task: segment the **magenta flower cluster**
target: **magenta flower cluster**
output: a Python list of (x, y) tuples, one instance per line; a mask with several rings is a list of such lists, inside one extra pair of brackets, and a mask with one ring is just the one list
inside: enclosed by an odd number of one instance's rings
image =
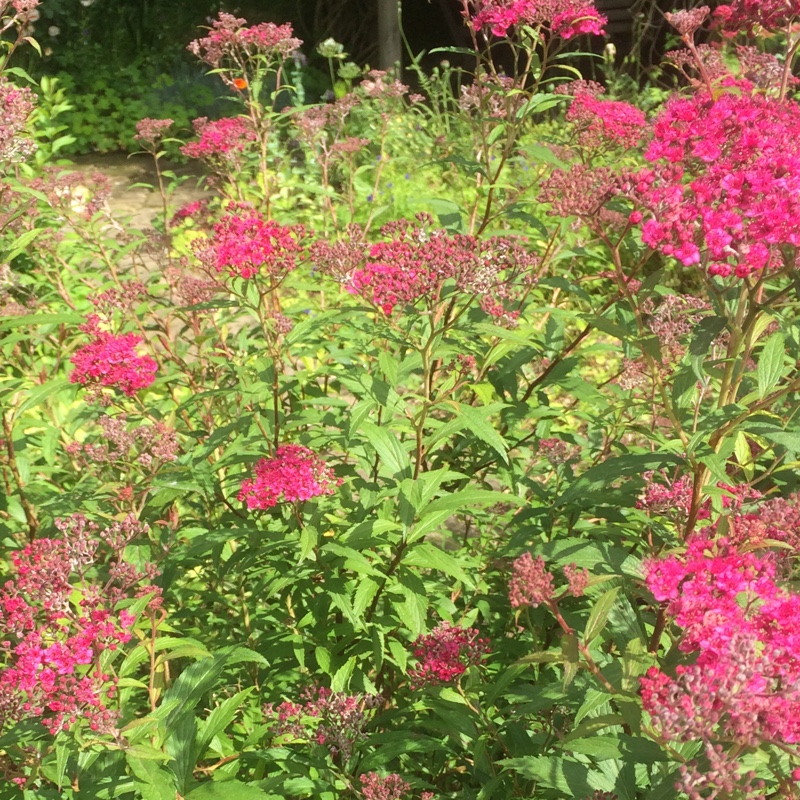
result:
[(276, 284), (297, 267), (297, 257), (304, 251), (300, 241), (304, 235), (302, 226), (283, 226), (252, 210), (243, 209), (238, 213), (225, 215), (214, 226), (211, 241), (196, 240), (195, 251), (206, 267), (218, 272), (226, 271), (232, 276), (251, 278), (262, 272), (268, 274)]
[(800, 19), (800, 2), (796, 0), (734, 0), (733, 2), (722, 4), (717, 7), (714, 13), (717, 24), (726, 32), (733, 34), (739, 34), (742, 30), (752, 31), (757, 27), (770, 31), (785, 29), (788, 23)]
[(479, 630), (472, 628), (465, 628), (443, 621), (428, 634), (420, 637), (414, 642), (413, 652), (418, 664), (407, 671), (413, 688), (454, 682), (464, 674), (470, 666), (482, 664), (489, 651), (490, 644), (488, 639), (481, 638)]
[(507, 35), (509, 29), (519, 25), (546, 25), (553, 36), (569, 39), (582, 34), (603, 35), (607, 18), (598, 12), (593, 3), (585, 0), (486, 0), (474, 3), (475, 11), (471, 19), (472, 25), (477, 32), (486, 27), (496, 36), (502, 37)]
[(644, 135), (646, 120), (644, 113), (633, 105), (620, 101), (602, 100), (595, 93), (587, 91), (577, 91), (565, 118), (577, 127), (578, 133), (578, 142), (583, 146), (595, 149), (605, 145), (616, 145), (628, 148), (636, 147)]
[(519, 275), (523, 284), (533, 281), (531, 268), (539, 261), (519, 243), (509, 238), (495, 237), (483, 240), (468, 235), (451, 235), (440, 230), (428, 231), (428, 218), (422, 214), (420, 226), (405, 220), (384, 226), (382, 233), (390, 240), (343, 252), (335, 251), (334, 247), (325, 248), (324, 243), (315, 247), (313, 256), (324, 266), (339, 262), (330, 271), (341, 275), (349, 292), (359, 295), (382, 310), (388, 317), (397, 306), (409, 306), (421, 301), (433, 306), (440, 301), (449, 286), (461, 294), (476, 297), (485, 312), (498, 318), (514, 319), (518, 313), (509, 307), (514, 301), (513, 279)]
[(321, 495), (332, 494), (339, 483), (332, 471), (312, 450), (300, 445), (284, 445), (278, 448), (273, 458), (263, 458), (256, 464), (254, 477), (243, 481), (238, 497), (239, 501), (244, 501), (249, 509), (264, 509), (275, 506), (279, 502), (291, 503), (302, 502)]
[(197, 140), (186, 144), (181, 147), (181, 152), (188, 157), (212, 161), (223, 159), (230, 161), (239, 153), (245, 150), (248, 144), (256, 140), (256, 133), (249, 119), (242, 117), (227, 117), (214, 121), (210, 121), (204, 116), (193, 121), (193, 127)]
[(735, 547), (727, 537), (713, 538), (706, 532), (691, 539), (684, 557), (670, 556), (646, 564), (647, 584), (657, 600), (667, 603), (667, 613), (683, 631), (679, 649), (696, 657), (693, 663), (678, 667), (674, 678), (653, 667), (642, 680), (643, 705), (664, 737), (687, 741), (730, 742), (751, 748), (769, 742), (800, 744), (800, 596), (779, 586), (776, 554)]
[(133, 396), (138, 391), (151, 385), (155, 380), (157, 364), (151, 356), (137, 356), (135, 348), (142, 341), (141, 337), (131, 333), (116, 335), (100, 329), (100, 317), (93, 314), (87, 318), (87, 322), (79, 327), (81, 331), (90, 335), (91, 341), (77, 350), (71, 357), (71, 361), (75, 368), (70, 376), (70, 382), (95, 387), (115, 387), (128, 396)]
[(746, 82), (738, 81), (735, 87), (714, 99), (702, 91), (689, 97), (672, 99), (655, 121), (653, 138), (645, 155), (655, 166), (638, 174), (635, 195), (653, 214), (642, 226), (643, 241), (687, 265), (703, 263), (711, 274), (745, 276), (780, 264), (780, 247), (799, 245), (800, 233), (796, 221), (800, 212), (800, 142), (796, 134), (800, 121), (800, 106), (755, 92)]
[[(144, 528), (130, 518), (101, 533), (81, 515), (56, 523), (63, 538), (39, 538), (11, 556), (12, 575), (0, 591), (0, 657), (4, 663), (0, 673), (0, 722), (11, 723), (24, 719), (38, 719), (53, 735), (84, 719), (92, 730), (108, 731), (113, 729), (117, 717), (107, 704), (117, 691), (114, 679), (99, 666), (102, 652), (115, 650), (128, 641), (134, 618), (124, 610), (115, 610), (120, 600), (132, 596), (149, 576), (123, 561), (121, 554), (126, 544)], [(87, 577), (97, 568), (101, 539), (116, 551), (107, 582), (94, 582)], [(159, 591), (145, 585), (144, 592)]]

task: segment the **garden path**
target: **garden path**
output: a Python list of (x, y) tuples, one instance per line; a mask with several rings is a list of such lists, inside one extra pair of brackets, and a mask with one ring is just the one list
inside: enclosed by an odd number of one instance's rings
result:
[[(151, 221), (161, 210), (161, 198), (159, 192), (143, 186), (133, 186), (140, 183), (156, 186), (157, 180), (152, 158), (148, 155), (129, 155), (123, 153), (95, 154), (74, 157), (74, 168), (82, 172), (101, 171), (111, 179), (112, 189), (109, 204), (115, 218), (131, 216), (131, 226), (141, 229), (150, 228)], [(162, 169), (174, 171), (178, 176), (187, 178), (175, 191), (171, 201), (173, 211), (187, 203), (209, 196), (209, 192), (198, 186), (198, 182), (203, 173), (193, 164), (176, 164), (161, 160)]]

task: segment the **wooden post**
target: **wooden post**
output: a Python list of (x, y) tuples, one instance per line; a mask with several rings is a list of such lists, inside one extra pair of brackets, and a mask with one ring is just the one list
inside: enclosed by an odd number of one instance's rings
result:
[(402, 71), (402, 47), (399, 18), (399, 7), (401, 0), (377, 0), (378, 20), (378, 36), (379, 68), (389, 71), (394, 70), (398, 64)]

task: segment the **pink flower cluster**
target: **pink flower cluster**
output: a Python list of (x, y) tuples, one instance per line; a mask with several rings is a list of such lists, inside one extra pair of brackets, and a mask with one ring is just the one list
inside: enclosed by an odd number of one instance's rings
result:
[(497, 318), (513, 320), (518, 313), (507, 308), (514, 299), (514, 280), (518, 274), (528, 283), (534, 279), (529, 269), (539, 261), (520, 244), (510, 239), (496, 237), (484, 240), (464, 235), (450, 235), (441, 230), (427, 231), (430, 218), (423, 214), (417, 226), (405, 220), (386, 225), (381, 231), (389, 240), (361, 248), (345, 248), (324, 243), (316, 245), (312, 253), (315, 260), (334, 275), (343, 279), (349, 292), (359, 295), (382, 310), (388, 317), (398, 305), (407, 306), (422, 301), (430, 306), (439, 303), (448, 285), (463, 294), (478, 297), (482, 310)]
[(278, 283), (290, 272), (296, 268), (298, 255), (304, 250), (299, 240), (305, 235), (302, 226), (283, 226), (251, 210), (243, 209), (238, 213), (225, 215), (214, 227), (212, 241), (196, 240), (195, 251), (204, 264), (217, 272), (227, 271), (232, 276), (251, 278), (263, 271), (272, 278), (273, 283)]
[(258, 54), (285, 59), (302, 45), (302, 40), (294, 38), (291, 24), (277, 25), (271, 21), (246, 28), (246, 20), (221, 11), (213, 23), (208, 36), (192, 41), (186, 48), (202, 61), (217, 69), (226, 65), (227, 60), (238, 64), (244, 58)]
[(596, 149), (604, 145), (617, 145), (627, 148), (635, 147), (643, 137), (646, 124), (646, 119), (643, 112), (629, 103), (618, 101), (602, 100), (592, 92), (578, 91), (566, 115), (566, 119), (576, 126), (578, 133), (578, 142), (583, 146)]
[[(547, 605), (555, 609), (556, 593), (553, 574), (549, 571), (545, 560), (539, 555), (535, 559), (529, 551), (513, 561), (512, 576), (509, 582), (509, 604), (514, 608), (529, 606), (534, 608), (540, 605)], [(562, 569), (567, 582), (566, 593), (578, 598), (583, 595), (589, 583), (590, 575), (586, 569), (579, 568), (573, 562)]]
[(246, 502), (248, 509), (264, 509), (275, 506), (279, 502), (293, 503), (302, 502), (317, 496), (334, 494), (334, 488), (340, 484), (330, 468), (311, 450), (299, 445), (283, 445), (277, 449), (275, 456), (269, 459), (263, 458), (256, 464), (254, 477), (243, 482), (237, 499)]
[(77, 350), (70, 359), (75, 368), (70, 376), (70, 381), (97, 388), (106, 387), (116, 387), (129, 396), (135, 395), (138, 390), (148, 387), (154, 382), (158, 365), (152, 357), (136, 355), (135, 347), (143, 340), (138, 336), (131, 333), (116, 335), (100, 329), (98, 316), (93, 314), (87, 318), (87, 322), (78, 328), (91, 337), (91, 341)]
[(463, 628), (443, 621), (428, 634), (420, 637), (415, 641), (413, 653), (418, 662), (408, 673), (413, 688), (454, 682), (463, 675), (470, 666), (481, 665), (489, 649), (489, 639), (481, 638), (478, 630), (473, 628)]
[(365, 800), (399, 800), (404, 795), (410, 792), (411, 786), (397, 774), (393, 773), (386, 776), (381, 776), (377, 773), (372, 772), (360, 775), (361, 789)]
[(154, 148), (161, 140), (169, 128), (174, 124), (174, 120), (170, 119), (160, 119), (144, 118), (136, 123), (136, 132), (134, 139)]
[(125, 465), (135, 462), (145, 467), (155, 464), (176, 461), (179, 448), (176, 431), (159, 421), (149, 425), (142, 425), (130, 428), (125, 413), (114, 417), (106, 415), (100, 417), (98, 421), (106, 441), (98, 444), (73, 442), (65, 448), (70, 456), (79, 457), (84, 467), (107, 463)]
[(800, 244), (800, 230), (796, 223), (800, 210), (800, 140), (796, 135), (800, 121), (800, 107), (792, 101), (782, 101), (750, 90), (747, 83), (739, 80), (736, 91), (726, 91), (714, 100), (702, 91), (690, 97), (672, 99), (655, 121), (654, 136), (645, 155), (656, 167), (642, 171), (634, 181), (634, 194), (653, 214), (642, 226), (642, 238), (648, 245), (689, 265), (703, 261), (711, 274), (726, 276), (733, 273), (740, 277), (781, 264), (780, 247)]
[(347, 761), (353, 753), (356, 743), (366, 737), (365, 730), (383, 700), (379, 695), (351, 695), (341, 692), (333, 692), (324, 686), (305, 690), (300, 703), (285, 701), (276, 706), (268, 705), (264, 708), (265, 715), (274, 721), (272, 732), (274, 736), (288, 735), (296, 739), (311, 741), (329, 748), (332, 754), (341, 754), (343, 760)]
[[(119, 601), (131, 596), (138, 586), (145, 592), (159, 591), (141, 583), (153, 573), (143, 574), (122, 559), (122, 551), (131, 538), (144, 529), (131, 518), (101, 533), (80, 514), (56, 523), (64, 538), (36, 540), (11, 556), (12, 576), (0, 590), (0, 655), (5, 663), (0, 670), (0, 721), (5, 725), (36, 717), (54, 735), (84, 718), (92, 730), (112, 731), (117, 716), (107, 705), (116, 692), (115, 681), (98, 665), (101, 653), (115, 650), (129, 640), (133, 618), (128, 612), (115, 610)], [(97, 553), (102, 539), (112, 547), (114, 554), (106, 580), (89, 579), (103, 559)]]
[(207, 160), (212, 162), (220, 160), (229, 161), (235, 158), (237, 154), (245, 150), (249, 143), (255, 141), (256, 133), (249, 119), (242, 117), (224, 117), (215, 121), (209, 121), (205, 116), (192, 121), (195, 134), (199, 137), (197, 141), (187, 143), (181, 147), (181, 152), (188, 157)]
[(668, 602), (667, 613), (683, 631), (680, 650), (697, 655), (693, 664), (677, 667), (675, 679), (653, 667), (642, 681), (642, 703), (663, 735), (671, 739), (730, 742), (753, 748), (764, 742), (800, 744), (800, 596), (778, 586), (775, 554), (738, 550), (725, 536), (715, 539), (699, 534), (690, 540), (685, 557), (671, 556), (646, 564), (646, 583), (658, 601)]
[(800, 2), (796, 0), (733, 0), (733, 2), (719, 5), (714, 12), (716, 22), (725, 31), (735, 35), (744, 30), (752, 32), (756, 26), (763, 28), (767, 31), (775, 31), (779, 29), (785, 29), (788, 23), (800, 19)]
[(476, 32), (488, 27), (495, 36), (503, 37), (507, 35), (509, 29), (518, 25), (547, 25), (552, 35), (565, 39), (584, 34), (603, 35), (607, 18), (598, 12), (593, 3), (585, 0), (479, 0), (473, 4), (475, 12), (470, 20)]
[(28, 88), (18, 88), (0, 75), (0, 170), (4, 162), (10, 162), (23, 160), (35, 150), (35, 142), (21, 135), (34, 108), (34, 99), (32, 91)]

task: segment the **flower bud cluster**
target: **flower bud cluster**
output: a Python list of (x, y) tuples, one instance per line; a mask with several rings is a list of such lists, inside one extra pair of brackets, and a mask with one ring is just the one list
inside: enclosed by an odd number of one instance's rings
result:
[(216, 69), (238, 62), (244, 57), (259, 55), (284, 60), (302, 45), (302, 40), (294, 38), (291, 24), (278, 25), (268, 22), (246, 28), (246, 20), (225, 12), (220, 12), (217, 19), (212, 22), (212, 26), (207, 36), (193, 41), (186, 48), (200, 60)]
[(328, 747), (332, 755), (340, 755), (345, 762), (350, 758), (358, 741), (366, 738), (366, 730), (383, 700), (380, 695), (349, 695), (343, 692), (334, 692), (324, 686), (303, 691), (300, 703), (285, 701), (276, 706), (271, 704), (264, 707), (264, 714), (273, 721), (272, 736), (289, 736), (302, 741), (313, 742)]
[(430, 306), (440, 302), (447, 287), (453, 287), (459, 294), (477, 297), (482, 309), (487, 313), (501, 319), (513, 319), (518, 312), (508, 309), (516, 295), (515, 279), (520, 275), (521, 283), (528, 284), (533, 280), (531, 268), (539, 261), (519, 243), (509, 238), (498, 237), (482, 240), (473, 236), (448, 234), (440, 230), (429, 231), (430, 218), (421, 214), (418, 226), (404, 220), (385, 225), (381, 233), (390, 240), (361, 247), (319, 244), (314, 248), (313, 257), (336, 277), (343, 276), (348, 291), (361, 296), (390, 316), (397, 306), (409, 306), (421, 301)]

